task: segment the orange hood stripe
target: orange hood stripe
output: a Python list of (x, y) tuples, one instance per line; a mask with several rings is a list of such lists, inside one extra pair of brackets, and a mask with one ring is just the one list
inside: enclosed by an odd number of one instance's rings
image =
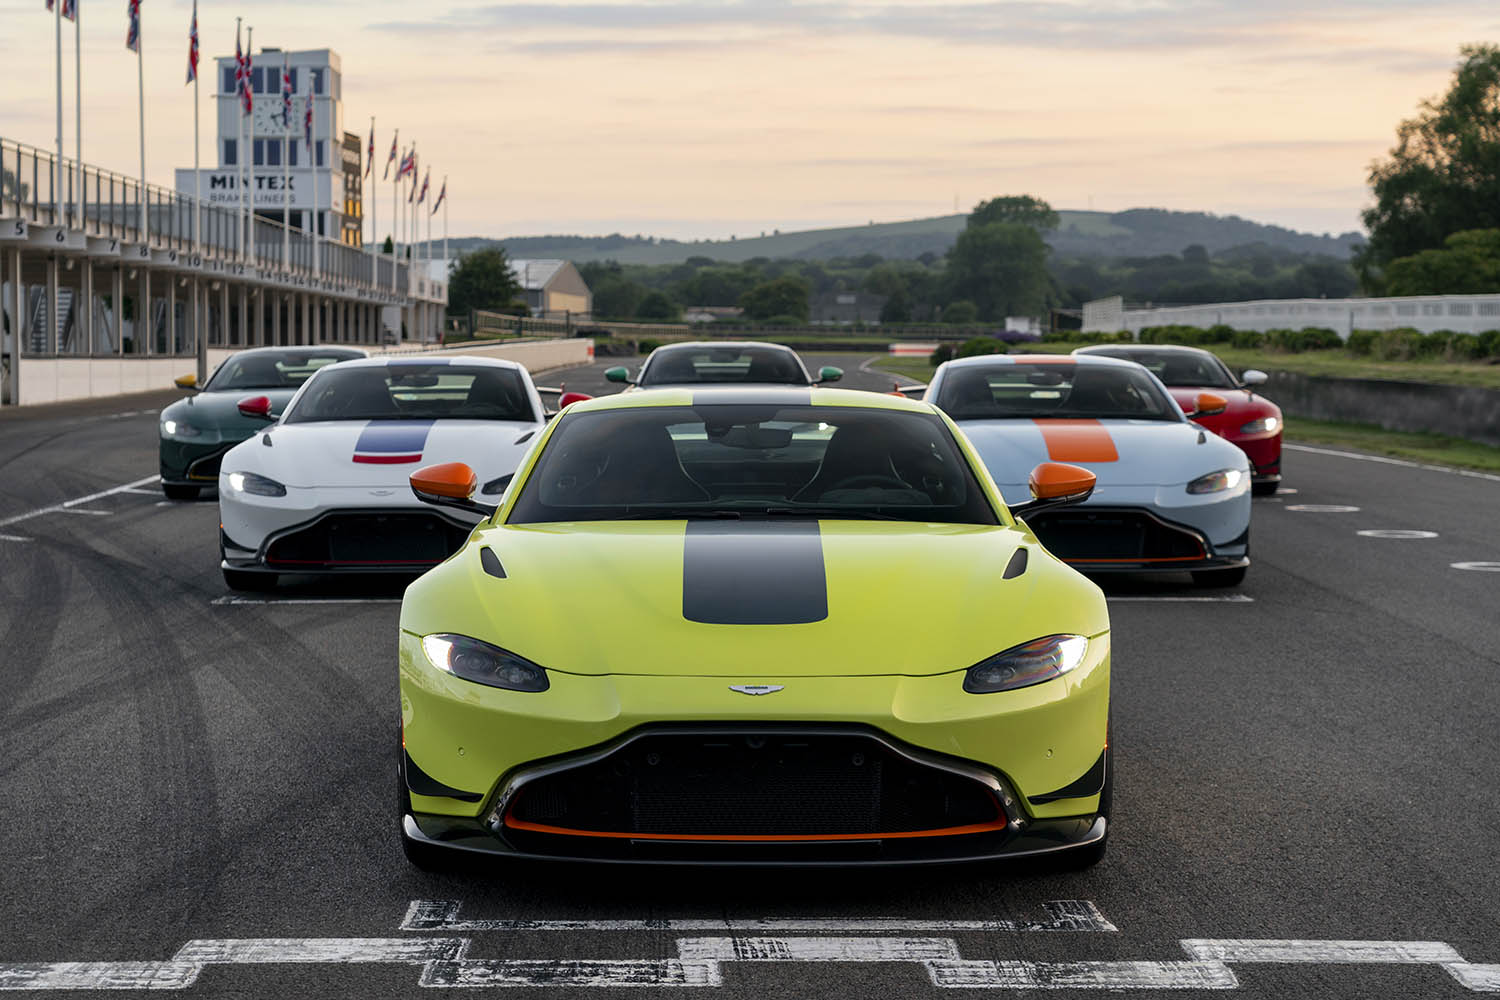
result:
[(1043, 435), (1050, 460), (1058, 462), (1070, 462), (1097, 463), (1118, 461), (1119, 456), (1109, 431), (1096, 419), (1040, 419), (1034, 421)]

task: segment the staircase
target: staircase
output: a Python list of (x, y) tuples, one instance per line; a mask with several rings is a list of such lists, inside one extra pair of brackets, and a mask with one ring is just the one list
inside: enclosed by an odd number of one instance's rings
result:
[(58, 289), (58, 313), (52, 334), (55, 339), (49, 340), (46, 320), (47, 296), (45, 288), (32, 288), (28, 308), (31, 319), (28, 328), (28, 350), (35, 354), (52, 353), (54, 345), (62, 345), (67, 331), (74, 320), (74, 293), (72, 289), (64, 287)]

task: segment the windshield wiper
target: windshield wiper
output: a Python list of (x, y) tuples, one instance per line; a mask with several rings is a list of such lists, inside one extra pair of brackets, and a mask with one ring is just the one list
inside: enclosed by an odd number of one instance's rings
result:
[(901, 521), (910, 519), (863, 509), (851, 508), (809, 506), (811, 507), (773, 507), (764, 509), (763, 513), (769, 516), (798, 517), (856, 520), (867, 519), (876, 520)]

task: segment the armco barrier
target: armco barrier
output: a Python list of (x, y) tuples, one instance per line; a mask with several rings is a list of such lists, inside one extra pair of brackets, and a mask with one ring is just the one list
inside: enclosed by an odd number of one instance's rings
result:
[(1389, 430), (1440, 433), (1500, 448), (1500, 390), (1407, 381), (1378, 380), (1306, 375), (1282, 371), (1272, 371), (1264, 394), (1278, 404), (1287, 415), (1303, 418), (1373, 424)]
[[(41, 404), (170, 388), (175, 377), (193, 372), (194, 362), (192, 358), (124, 358), (25, 358), (20, 370), (22, 405)], [(400, 353), (416, 356), (461, 354), (517, 361), (536, 373), (592, 361), (592, 341), (577, 338), (569, 340), (526, 341), (494, 344), (472, 344), (443, 349), (421, 350), (400, 349)], [(222, 349), (209, 349), (208, 362), (210, 371), (234, 352)]]

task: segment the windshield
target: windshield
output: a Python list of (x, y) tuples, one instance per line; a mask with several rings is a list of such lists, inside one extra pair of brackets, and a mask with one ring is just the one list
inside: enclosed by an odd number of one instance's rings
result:
[(641, 377), (640, 386), (650, 386), (707, 383), (743, 383), (807, 385), (811, 382), (799, 360), (791, 350), (760, 347), (713, 347), (681, 347), (660, 349), (649, 358)]
[(1238, 384), (1217, 357), (1206, 352), (1194, 351), (1147, 351), (1124, 349), (1093, 351), (1089, 353), (1132, 361), (1144, 366), (1169, 387), (1224, 388), (1237, 388)]
[(364, 353), (356, 350), (318, 348), (309, 350), (259, 351), (243, 352), (232, 356), (219, 366), (205, 387), (205, 391), (297, 388), (319, 369), (335, 363), (364, 357)]
[(900, 520), (995, 525), (998, 519), (944, 422), (937, 415), (853, 407), (710, 404), (691, 407), (651, 407), (564, 416), (543, 449), (508, 518), (508, 523), (629, 519), (779, 517)]
[(1120, 418), (1181, 421), (1181, 411), (1144, 370), (1101, 365), (1055, 364), (1002, 364), (958, 367), (945, 375), (935, 403), (956, 420), (1010, 418)]
[(364, 365), (330, 369), (313, 381), (284, 418), (287, 423), (344, 420), (458, 419), (532, 421), (538, 419), (520, 373), (514, 369), (487, 366), (415, 362), (395, 362), (379, 366)]

